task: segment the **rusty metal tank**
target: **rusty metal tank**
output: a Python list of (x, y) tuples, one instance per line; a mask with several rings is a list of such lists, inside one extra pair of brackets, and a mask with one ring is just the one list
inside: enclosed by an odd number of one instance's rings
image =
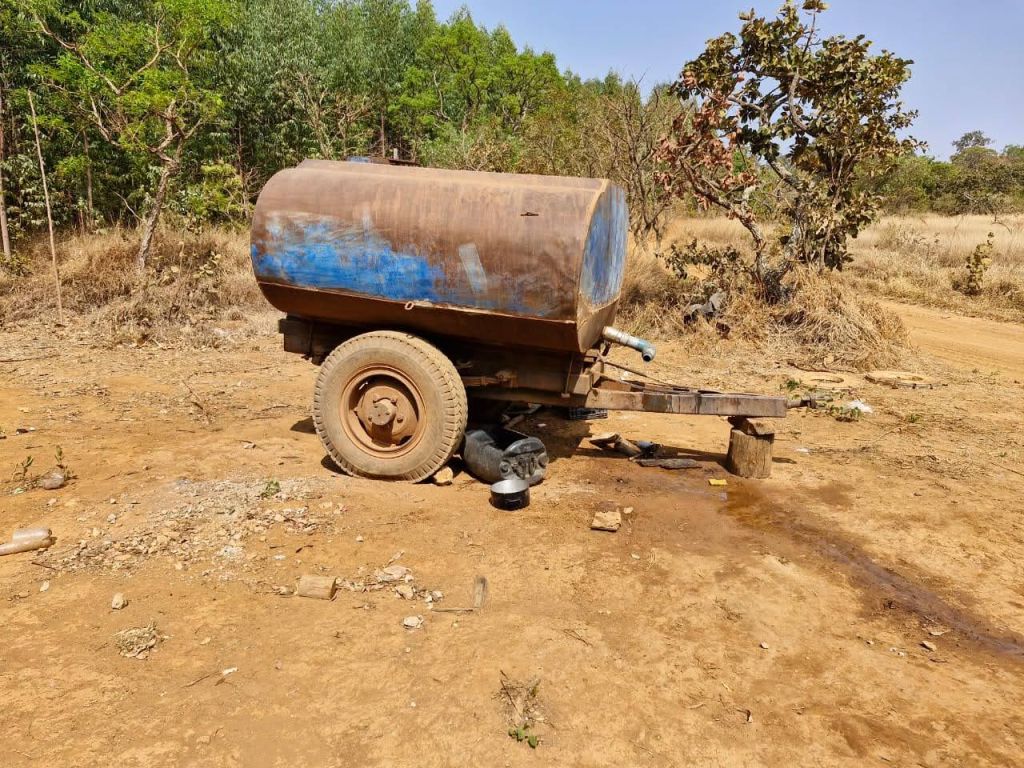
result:
[(263, 293), (274, 307), (291, 315), (364, 328), (391, 328), (493, 344), (513, 345), (579, 354), (593, 347), (614, 317), (625, 265), (627, 212), (624, 192), (606, 180), (457, 171), (356, 162), (309, 160), (273, 175), (259, 195), (252, 226), (251, 251), (254, 272)]

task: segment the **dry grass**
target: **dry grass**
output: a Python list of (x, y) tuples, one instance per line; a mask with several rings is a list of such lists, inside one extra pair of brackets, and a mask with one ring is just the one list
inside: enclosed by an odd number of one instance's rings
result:
[[(252, 277), (246, 232), (225, 228), (213, 228), (196, 235), (165, 231), (158, 235), (146, 274), (141, 274), (133, 267), (139, 233), (118, 229), (64, 239), (57, 245), (65, 315), (88, 324), (109, 341), (181, 340), (200, 345), (217, 343), (216, 323), (245, 320), (250, 310), (267, 308)], [(0, 271), (0, 327), (29, 320), (56, 317), (56, 300), (46, 241), (40, 241), (26, 249), (28, 274), (17, 276)]]
[[(683, 281), (670, 274), (662, 261), (645, 250), (633, 249), (628, 264), (620, 312), (620, 324), (637, 334), (659, 338), (674, 337), (684, 333), (692, 350), (706, 353), (716, 347), (722, 337), (770, 346), (776, 359), (789, 359), (800, 365), (813, 368), (865, 370), (897, 365), (904, 355), (906, 332), (900, 320), (875, 302), (864, 298), (839, 273), (821, 274), (812, 270), (797, 270), (787, 279), (794, 291), (792, 300), (777, 306), (764, 305), (741, 286), (731, 292), (723, 313), (711, 322), (684, 323), (684, 308), (703, 298), (699, 277)], [(732, 246), (743, 252), (749, 251), (749, 238), (740, 224), (722, 218), (679, 219), (669, 225), (666, 241), (685, 243), (695, 239), (714, 246)]]
[[(865, 231), (850, 247), (855, 261), (847, 268), (847, 279), (857, 288), (892, 298), (951, 309), (967, 314), (975, 314), (1020, 321), (1024, 320), (1024, 216), (1010, 216), (995, 222), (988, 216), (945, 217), (929, 215), (916, 217), (886, 217)], [(994, 235), (995, 252), (984, 279), (982, 293), (975, 297), (968, 297), (954, 289), (954, 283), (964, 276), (967, 259), (976, 246), (984, 242), (990, 232)]]

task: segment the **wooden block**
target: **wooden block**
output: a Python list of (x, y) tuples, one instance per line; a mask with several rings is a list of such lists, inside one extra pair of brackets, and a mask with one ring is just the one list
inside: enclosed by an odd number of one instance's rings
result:
[(299, 596), (328, 600), (332, 600), (336, 591), (336, 581), (334, 577), (330, 577), (311, 575), (304, 575), (300, 577), (297, 585), (295, 594)]
[(730, 441), (726, 466), (729, 471), (741, 477), (752, 478), (766, 478), (771, 476), (774, 433), (763, 436), (748, 434), (740, 429), (734, 428), (730, 434)]
[(751, 418), (739, 416), (729, 418), (730, 424), (735, 428), (749, 435), (764, 437), (774, 436), (776, 424), (776, 420), (772, 419), (758, 418)]

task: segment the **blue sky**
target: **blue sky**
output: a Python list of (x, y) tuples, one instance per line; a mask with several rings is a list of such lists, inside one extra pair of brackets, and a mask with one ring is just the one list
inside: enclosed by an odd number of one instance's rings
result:
[[(878, 46), (915, 61), (912, 78), (905, 90), (906, 103), (920, 112), (913, 134), (929, 143), (929, 153), (942, 158), (949, 156), (952, 141), (969, 130), (982, 129), (1000, 149), (1006, 144), (1024, 144), (1024, 0), (834, 0), (821, 21), (826, 33), (865, 34)], [(519, 45), (554, 52), (562, 69), (569, 68), (586, 77), (601, 77), (612, 68), (625, 76), (643, 77), (646, 85), (674, 79), (682, 64), (702, 51), (704, 40), (738, 27), (737, 12), (752, 6), (762, 13), (773, 13), (782, 0), (632, 0), (433, 0), (438, 16), (445, 19), (462, 5), (468, 6), (475, 20), (491, 28), (503, 22)]]

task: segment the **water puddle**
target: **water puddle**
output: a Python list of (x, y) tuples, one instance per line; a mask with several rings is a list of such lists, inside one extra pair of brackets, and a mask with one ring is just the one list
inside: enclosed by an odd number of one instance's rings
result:
[[(709, 488), (704, 474), (675, 474), (639, 469), (620, 473), (625, 493), (636, 497), (650, 513), (644, 517), (648, 535), (662, 543), (685, 541), (687, 550), (711, 551), (736, 548), (737, 539), (757, 538), (770, 550), (796, 560), (808, 554), (843, 573), (864, 596), (866, 604), (878, 611), (899, 611), (918, 620), (924, 627), (941, 627), (967, 644), (1000, 656), (1024, 659), (1024, 635), (996, 628), (983, 616), (971, 611), (966, 596), (952, 595), (958, 606), (921, 582), (879, 563), (858, 544), (817, 520), (798, 503), (785, 507), (768, 499), (749, 484), (731, 478), (726, 489)], [(834, 488), (817, 491), (815, 497), (841, 508), (853, 509), (853, 503), (840, 489)], [(688, 499), (684, 509), (680, 508), (680, 498)]]

